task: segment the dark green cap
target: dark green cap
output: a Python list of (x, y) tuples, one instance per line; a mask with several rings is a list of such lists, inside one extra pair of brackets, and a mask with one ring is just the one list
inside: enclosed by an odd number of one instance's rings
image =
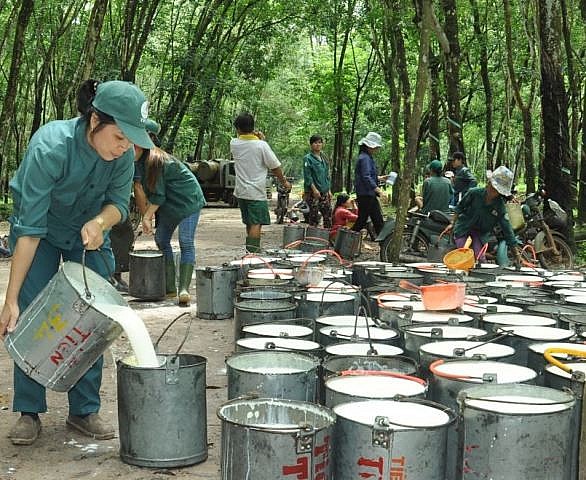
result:
[(438, 173), (441, 173), (443, 166), (442, 162), (436, 159), (436, 160), (431, 161), (427, 166), (428, 170)]
[(114, 118), (116, 124), (129, 141), (143, 148), (148, 149), (153, 148), (154, 144), (147, 133), (145, 123), (148, 118), (148, 102), (144, 94), (137, 86), (130, 82), (114, 80), (99, 84), (94, 98), (92, 104), (98, 110)]

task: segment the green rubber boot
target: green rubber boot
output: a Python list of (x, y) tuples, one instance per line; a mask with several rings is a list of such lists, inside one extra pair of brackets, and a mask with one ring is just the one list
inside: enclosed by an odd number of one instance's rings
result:
[(171, 298), (177, 296), (176, 275), (175, 266), (175, 262), (172, 260), (167, 260), (165, 266), (166, 293), (167, 297)]
[(246, 251), (249, 253), (258, 253), (261, 251), (260, 246), (260, 238), (256, 238), (248, 236), (246, 238)]
[(192, 278), (194, 268), (194, 264), (180, 264), (179, 277), (179, 305), (189, 305), (191, 299), (189, 290)]

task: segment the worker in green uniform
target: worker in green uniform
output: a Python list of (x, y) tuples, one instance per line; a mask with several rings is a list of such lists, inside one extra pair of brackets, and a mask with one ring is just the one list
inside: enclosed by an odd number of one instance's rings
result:
[[(150, 149), (152, 143), (145, 130), (144, 123), (148, 116), (148, 102), (139, 88), (129, 82), (115, 81), (100, 83), (92, 81), (90, 88), (81, 88), (78, 97), (78, 105), (82, 105), (83, 116), (74, 119), (53, 121), (40, 128), (33, 136), (23, 159), (10, 185), (13, 201), (13, 213), (10, 219), (10, 246), (13, 257), (5, 300), (0, 316), (0, 336), (14, 330), (20, 313), (30, 304), (58, 270), (61, 261), (80, 261), (86, 249), (86, 265), (107, 279), (114, 268), (114, 260), (110, 246), (109, 229), (127, 216), (133, 172), (133, 143)], [(81, 433), (96, 439), (109, 439), (115, 436), (114, 428), (102, 420), (98, 412), (100, 408), (100, 390), (103, 360), (101, 356), (68, 393), (69, 413), (66, 423)], [(38, 438), (41, 428), (39, 414), (47, 410), (45, 388), (29, 377), (15, 365), (13, 410), (22, 414), (8, 435), (15, 445), (30, 445)]]
[(449, 203), (453, 195), (453, 188), (450, 180), (442, 175), (443, 166), (442, 162), (436, 159), (430, 162), (427, 167), (429, 172), (429, 177), (425, 179), (423, 183), (422, 194), (423, 200), (422, 213), (428, 213), (434, 210), (439, 210), (445, 212), (449, 212)]
[(304, 170), (304, 196), (309, 206), (309, 226), (318, 226), (320, 212), (323, 219), (323, 227), (328, 229), (332, 227), (332, 210), (331, 201), (332, 199), (329, 166), (322, 152), (323, 144), (323, 140), (321, 136), (317, 135), (312, 135), (309, 140), (310, 148), (311, 151), (305, 155), (303, 160)]
[[(200, 212), (206, 202), (204, 195), (198, 181), (186, 165), (158, 147), (146, 151), (135, 144), (136, 162), (135, 183), (138, 178), (148, 201), (142, 222), (143, 232), (149, 235), (153, 230), (153, 219), (156, 225), (155, 242), (164, 255), (166, 266), (165, 270), (166, 290), (168, 296), (178, 296), (179, 305), (187, 306), (190, 302), (190, 287), (195, 261), (195, 233), (199, 220)], [(172, 236), (177, 227), (181, 256), (179, 268), (179, 283), (177, 292), (175, 265), (171, 241)], [(158, 124), (147, 122), (147, 129), (155, 134), (158, 129)]]

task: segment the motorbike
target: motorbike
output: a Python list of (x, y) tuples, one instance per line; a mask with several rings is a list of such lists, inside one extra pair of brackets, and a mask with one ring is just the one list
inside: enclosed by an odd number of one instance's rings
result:
[[(436, 243), (441, 233), (451, 221), (451, 216), (444, 212), (437, 210), (424, 214), (410, 209), (403, 234), (401, 249), (399, 256), (399, 261), (406, 263), (411, 262), (423, 262), (428, 261), (429, 252), (431, 247)], [(381, 231), (375, 240), (380, 246), (380, 260), (384, 262), (390, 262), (391, 260), (389, 255), (390, 247), (395, 226), (395, 219), (391, 218), (386, 220)]]
[(515, 232), (524, 245), (529, 245), (534, 252), (537, 259), (542, 267), (549, 270), (570, 269), (574, 268), (574, 255), (567, 238), (568, 222), (568, 216), (558, 203), (548, 197), (545, 189), (541, 188), (529, 195), (522, 203), (522, 209), (524, 220), (524, 226), (519, 230)]
[[(289, 209), (289, 198), (290, 190), (286, 189), (280, 182), (275, 182), (277, 190), (277, 203), (276, 207), (274, 211), (276, 216), (276, 224), (283, 224), (286, 217), (288, 217), (291, 221), (291, 213)], [(291, 176), (286, 179), (290, 182), (294, 181)]]

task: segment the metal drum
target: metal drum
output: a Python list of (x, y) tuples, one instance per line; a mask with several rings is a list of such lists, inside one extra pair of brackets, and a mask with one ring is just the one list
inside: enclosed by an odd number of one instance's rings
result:
[(498, 330), (501, 326), (545, 326), (556, 327), (556, 321), (551, 318), (543, 316), (520, 314), (496, 313), (498, 314), (489, 314), (482, 316), (479, 322), (479, 327), (491, 332)]
[(312, 293), (299, 297), (298, 302), (299, 300), (298, 316), (308, 318), (317, 318), (321, 316), (344, 315), (351, 315), (357, 313), (357, 308), (355, 296), (347, 294), (329, 293), (324, 293)]
[(165, 270), (165, 259), (163, 253), (157, 250), (136, 250), (129, 253), (129, 295), (142, 300), (151, 300), (155, 301), (164, 299), (166, 295)]
[(384, 272), (371, 270), (367, 270), (366, 273), (367, 281), (370, 286), (374, 286), (381, 285), (387, 287), (390, 291), (398, 288), (400, 280), (407, 280), (412, 283), (419, 286), (424, 283), (423, 275), (419, 273), (400, 271), (385, 270)]
[(242, 338), (236, 341), (236, 350), (239, 351), (277, 350), (292, 351), (312, 354), (318, 356), (322, 357), (322, 347), (314, 341), (280, 337), (256, 337), (254, 338)]
[(325, 404), (330, 408), (342, 403), (351, 402), (369, 399), (377, 400), (401, 398), (405, 397), (424, 398), (427, 392), (427, 382), (417, 377), (404, 375), (386, 371), (356, 371), (330, 376), (325, 382)]
[(292, 298), (292, 294), (284, 290), (271, 289), (265, 288), (255, 288), (253, 289), (249, 289), (242, 291), (238, 294), (238, 301), (248, 300), (273, 301), (290, 301)]
[(342, 257), (346, 259), (353, 259), (359, 256), (362, 243), (362, 237), (361, 233), (345, 228), (340, 228), (337, 233), (334, 246), (334, 250)]
[(454, 420), (454, 413), (441, 405), (430, 402), (410, 401), (372, 400), (340, 404), (333, 408), (337, 418), (334, 433), (334, 479), (351, 479), (368, 478), (434, 480), (444, 480), (447, 428)]
[(406, 354), (417, 360), (419, 359), (419, 350), (421, 346), (432, 341), (455, 340), (465, 340), (484, 336), (487, 332), (483, 330), (465, 326), (436, 324), (438, 325), (414, 325), (406, 327), (401, 331), (404, 342), (404, 349)]
[(235, 322), (234, 337), (236, 339), (240, 338), (240, 334), (242, 327), (253, 324), (273, 322), (282, 319), (288, 319), (297, 316), (295, 313), (297, 309), (296, 304), (286, 301), (273, 301), (267, 302), (260, 300), (245, 300), (235, 304), (234, 324)]
[(352, 280), (352, 284), (359, 286), (364, 290), (369, 289), (372, 285), (367, 275), (367, 271), (384, 272), (386, 268), (401, 272), (407, 272), (408, 268), (404, 266), (396, 266), (391, 263), (375, 261), (363, 261), (361, 262), (354, 262), (352, 266), (353, 273)]
[(330, 231), (329, 229), (313, 226), (308, 225), (305, 230), (305, 239), (327, 241), (329, 244)]
[(332, 446), (333, 428), (335, 421), (335, 414), (328, 408), (306, 402), (275, 399), (237, 399), (220, 406), (216, 414), (222, 422), (221, 480), (273, 480), (283, 478), (296, 478), (333, 480)]
[[(528, 368), (513, 364), (488, 360), (469, 360), (447, 361), (439, 360), (429, 366), (432, 377), (430, 381), (430, 399), (458, 411), (456, 399), (460, 391), (476, 386), (483, 383), (499, 384), (533, 382), (536, 376), (535, 372)], [(458, 440), (457, 425), (448, 430), (448, 441), (446, 463), (446, 479), (452, 479), (461, 478), (457, 475), (458, 463)], [(515, 478), (506, 476), (498, 478)]]
[(325, 348), (325, 354), (337, 356), (357, 356), (380, 355), (391, 356), (400, 355), (404, 353), (402, 349), (392, 345), (376, 343), (360, 342), (347, 342), (345, 343), (339, 343), (330, 345)]
[(311, 327), (313, 322), (309, 319), (298, 319), (301, 320), (306, 320), (306, 324), (301, 324), (294, 321), (258, 324), (248, 325), (242, 328), (241, 335), (242, 338), (255, 337), (281, 337), (305, 340), (314, 340), (314, 329)]
[(504, 336), (498, 341), (515, 349), (515, 354), (509, 361), (516, 364), (524, 366), (528, 366), (528, 354), (530, 345), (539, 342), (559, 342), (566, 341), (574, 335), (573, 331), (553, 327), (531, 326), (505, 326), (501, 328), (509, 334)]
[(485, 385), (460, 392), (458, 399), (461, 421), (460, 437), (463, 443), (459, 465), (462, 471), (462, 480), (476, 480), (480, 478), (548, 480), (553, 479), (566, 479), (572, 455), (571, 436), (571, 426), (572, 412), (575, 402), (573, 394), (549, 388), (530, 385)]
[(582, 330), (586, 324), (586, 308), (576, 305), (572, 305), (556, 303), (543, 303), (545, 304), (532, 305), (527, 307), (526, 310), (531, 313), (548, 316), (556, 320), (559, 327), (574, 330)]
[(374, 321), (364, 316), (352, 315), (337, 315), (333, 316), (325, 316), (319, 317), (315, 319), (316, 327), (318, 329), (325, 326), (339, 327), (344, 326), (366, 326), (367, 324), (370, 326), (375, 325)]
[(205, 319), (226, 319), (232, 317), (234, 312), (234, 303), (236, 282), (238, 278), (239, 267), (226, 265), (219, 267), (196, 267), (196, 295), (197, 317)]
[(319, 359), (305, 354), (283, 351), (254, 351), (242, 353), (236, 353), (226, 359), (228, 383), (228, 400), (239, 397), (278, 398), (313, 402), (317, 401)]
[(343, 342), (357, 342), (370, 340), (379, 343), (393, 345), (398, 345), (400, 339), (397, 331), (391, 329), (372, 326), (368, 327), (359, 327), (349, 326), (333, 327), (327, 326), (319, 329), (318, 342), (325, 347), (332, 344)]
[(282, 244), (285, 248), (292, 244), (294, 244), (298, 241), (303, 241), (305, 237), (305, 226), (297, 224), (289, 224), (283, 226), (283, 240)]
[[(536, 384), (543, 386), (550, 386), (545, 384), (545, 368), (548, 364), (543, 355), (546, 349), (553, 348), (561, 348), (582, 351), (586, 353), (586, 344), (582, 343), (558, 342), (546, 342), (544, 343), (534, 343), (529, 345), (528, 350), (528, 367), (534, 370), (538, 375), (536, 382)], [(552, 356), (566, 363), (572, 360), (574, 358), (562, 353), (553, 353)]]
[(419, 347), (419, 360), (421, 375), (425, 378), (429, 378), (430, 374), (429, 369), (430, 365), (437, 360), (462, 359), (477, 359), (499, 361), (506, 361), (516, 352), (511, 346), (494, 343), (489, 343), (478, 341), (456, 340), (444, 340), (424, 344)]
[[(582, 421), (584, 402), (583, 404), (586, 368), (586, 363), (582, 362), (568, 362), (563, 363), (571, 369), (573, 373), (566, 372), (553, 365), (548, 365), (545, 369), (544, 379), (545, 386), (561, 390), (570, 391), (574, 393), (576, 402), (572, 417), (572, 421), (571, 448), (572, 452), (570, 474), (567, 478), (570, 480), (577, 480), (580, 469), (586, 459), (580, 460), (579, 454), (580, 448), (580, 442), (582, 435)], [(559, 354), (555, 354), (557, 359)], [(576, 349), (574, 346), (569, 348)]]
[(208, 455), (206, 403), (206, 359), (200, 356), (185, 354), (158, 355), (162, 366), (157, 368), (136, 367), (122, 361), (117, 362), (118, 417), (120, 444), (120, 457), (125, 463), (146, 467), (172, 468), (190, 465), (204, 461)]

